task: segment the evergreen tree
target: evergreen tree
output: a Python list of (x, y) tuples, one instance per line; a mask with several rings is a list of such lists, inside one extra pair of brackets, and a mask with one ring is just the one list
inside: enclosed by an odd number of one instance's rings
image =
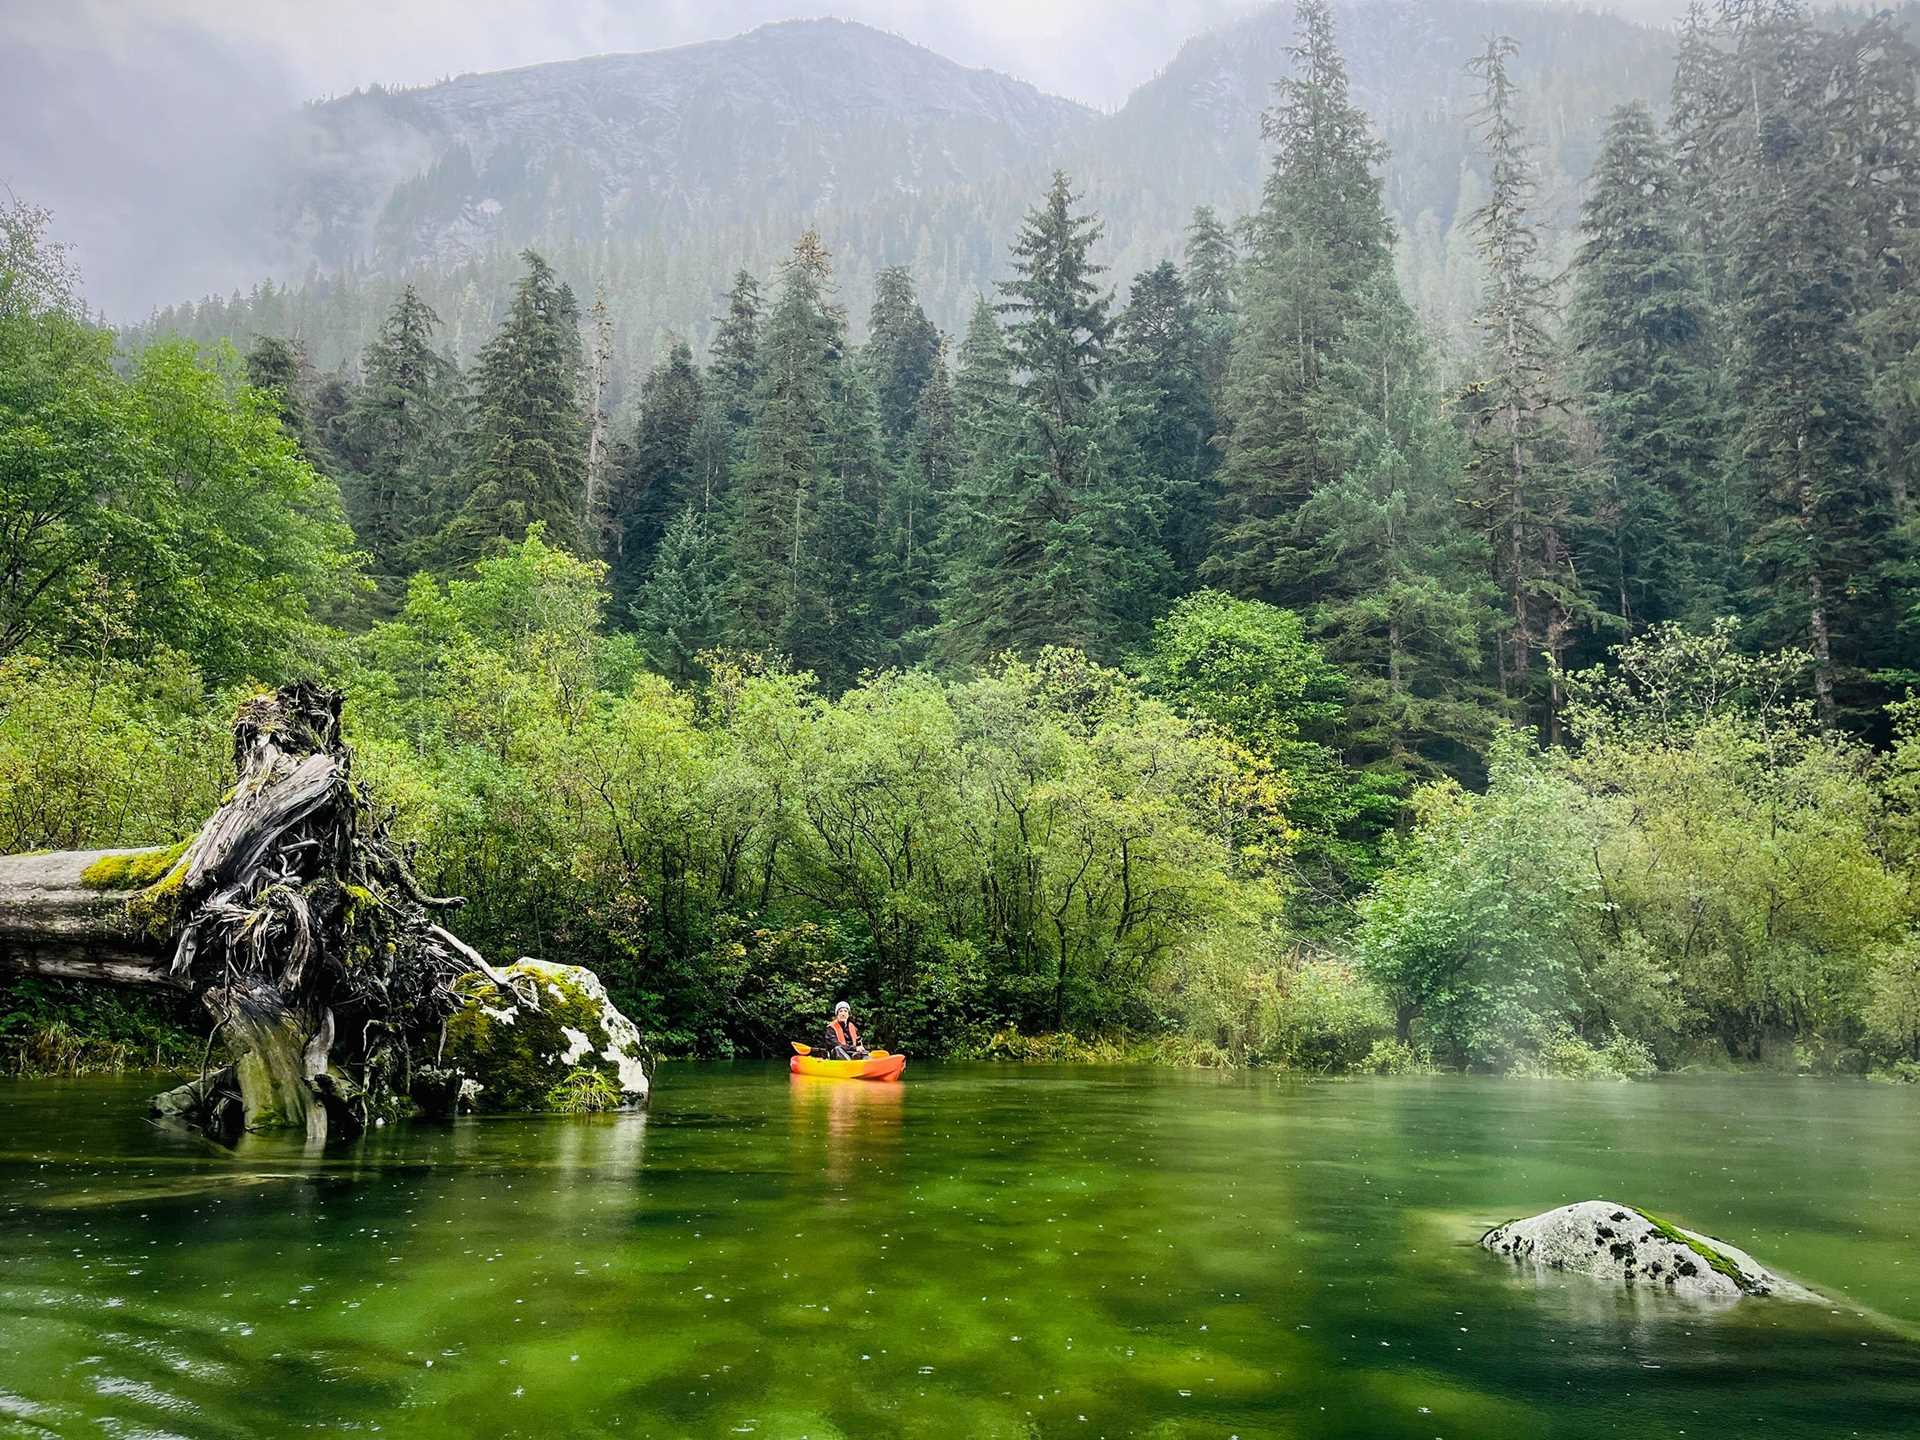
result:
[(539, 253), (529, 250), (521, 256), (526, 267), (500, 328), (481, 350), (472, 375), (470, 435), (462, 501), (440, 536), (437, 548), (445, 564), (467, 564), (496, 539), (518, 540), (533, 524), (543, 524), (548, 543), (579, 552), (583, 544), (579, 520), (587, 457), (587, 427), (581, 390), (583, 355), (576, 298)]
[(960, 351), (958, 371), (954, 381), (955, 414), (963, 447), (969, 454), (984, 444), (1003, 444), (1004, 436), (983, 434), (989, 423), (1006, 425), (1015, 401), (1012, 358), (992, 304), (981, 298), (975, 303)]
[(255, 388), (272, 393), (283, 429), (300, 447), (303, 457), (318, 469), (326, 469), (324, 452), (311, 415), (311, 393), (314, 381), (313, 368), (301, 346), (280, 336), (262, 335), (255, 339), (245, 358), (246, 381)]
[[(1479, 547), (1459, 523), (1454, 497), (1458, 450), (1441, 416), (1417, 324), (1399, 291), (1376, 167), (1386, 158), (1354, 103), (1327, 6), (1312, 0), (1300, 6), (1294, 75), (1282, 82), (1265, 127), (1277, 150), (1256, 222), (1226, 397), (1226, 458), (1217, 532), (1203, 572), (1245, 597), (1302, 611), (1352, 681), (1350, 757), (1395, 777), (1441, 765), (1463, 772), (1493, 724), (1489, 700), (1478, 680), (1489, 617)], [(1330, 827), (1349, 801), (1327, 798), (1321, 809)]]
[(709, 348), (708, 390), (722, 402), (724, 420), (735, 435), (742, 436), (751, 418), (753, 398), (760, 379), (760, 342), (762, 299), (759, 283), (748, 271), (737, 272), (727, 299), (726, 313), (715, 318), (716, 327)]
[(665, 359), (653, 368), (641, 388), (639, 416), (635, 436), (623, 459), (612, 493), (609, 532), (610, 583), (617, 610), (624, 611), (639, 593), (667, 526), (691, 503), (705, 511), (700, 490), (698, 434), (704, 409), (702, 380), (686, 341), (674, 336)]
[[(1549, 666), (1543, 676), (1534, 662), (1542, 651), (1559, 661), (1573, 642), (1585, 599), (1574, 574), (1567, 539), (1569, 481), (1564, 439), (1555, 422), (1554, 343), (1549, 334), (1554, 298), (1531, 211), (1537, 187), (1537, 166), (1518, 119), (1518, 95), (1507, 66), (1517, 47), (1512, 39), (1496, 36), (1470, 66), (1483, 85), (1479, 124), (1490, 164), (1487, 198), (1472, 220), (1487, 277), (1476, 324), (1482, 340), (1482, 373), (1473, 390), (1472, 502), (1490, 543), (1493, 573), (1509, 614), (1498, 647), (1501, 692), (1527, 705), (1541, 707), (1550, 732), (1556, 732), (1559, 712)], [(1549, 689), (1534, 693), (1543, 678)]]
[(708, 515), (689, 502), (665, 529), (648, 573), (630, 613), (648, 662), (671, 680), (683, 684), (700, 676), (699, 655), (719, 643), (723, 632), (721, 605), (723, 590), (719, 551)]
[(898, 618), (882, 612), (882, 564), (878, 553), (882, 507), (889, 493), (890, 469), (886, 458), (878, 401), (864, 369), (846, 357), (830, 371), (830, 400), (826, 421), (825, 469), (820, 486), (812, 584), (799, 615), (791, 654), (836, 693), (890, 658), (889, 633)]
[(1331, 390), (1328, 361), (1340, 346), (1358, 298), (1392, 275), (1392, 236), (1375, 170), (1385, 156), (1362, 111), (1350, 100), (1348, 77), (1326, 0), (1304, 0), (1298, 9), (1298, 41), (1290, 50), (1296, 72), (1277, 83), (1277, 105), (1263, 117), (1263, 130), (1276, 149), (1256, 222), (1244, 303), (1247, 313), (1235, 344), (1225, 403), (1227, 446), (1215, 543), (1201, 573), (1235, 595), (1303, 608), (1318, 600), (1325, 576), (1296, 529), (1300, 506), (1341, 473), (1328, 407), (1345, 408)]
[(1571, 317), (1580, 389), (1597, 433), (1599, 456), (1583, 489), (1575, 564), (1595, 611), (1611, 615), (1616, 634), (1670, 619), (1710, 620), (1724, 608), (1727, 513), (1717, 494), (1719, 404), (1714, 389), (1706, 284), (1684, 230), (1670, 155), (1646, 107), (1636, 102), (1613, 112), (1584, 211)]
[(1056, 643), (1108, 654), (1144, 627), (1166, 566), (1157, 540), (1164, 504), (1141, 470), (1120, 409), (1105, 392), (1113, 323), (1090, 251), (1101, 233), (1097, 219), (1077, 212), (1069, 178), (1057, 171), (1045, 199), (1030, 213), (1012, 248), (1014, 278), (1003, 283), (1001, 312), (1013, 318), (1006, 337), (1016, 383), (1018, 424), (1005, 451), (970, 476), (949, 532), (956, 538), (943, 588), (943, 645), (950, 659), (972, 661), (1007, 650), (1033, 650)]
[(1328, 438), (1339, 472), (1301, 507), (1298, 524), (1304, 551), (1317, 558), (1320, 599), (1307, 611), (1325, 652), (1350, 677), (1341, 747), (1347, 762), (1375, 773), (1355, 782), (1345, 806), (1377, 827), (1393, 822), (1386, 804), (1411, 781), (1443, 773), (1477, 779), (1481, 756), (1505, 714), (1501, 696), (1485, 682), (1488, 642), (1499, 622), (1484, 542), (1463, 524), (1456, 492), (1462, 466), (1460, 437), (1441, 411), (1425, 343), (1391, 276), (1384, 276), (1356, 298), (1341, 345), (1327, 360), (1330, 392), (1349, 398)]
[(1198, 326), (1202, 370), (1206, 381), (1208, 401), (1217, 411), (1221, 406), (1237, 319), (1238, 256), (1231, 235), (1210, 206), (1197, 206), (1187, 232), (1185, 255), (1187, 288)]
[(1115, 380), (1143, 466), (1156, 479), (1164, 500), (1166, 522), (1161, 539), (1179, 577), (1190, 582), (1205, 554), (1218, 454), (1211, 443), (1216, 427), (1207, 378), (1203, 335), (1183, 278), (1171, 262), (1165, 262), (1134, 279), (1127, 305), (1117, 323)]
[(1235, 312), (1236, 273), (1238, 258), (1230, 233), (1211, 206), (1201, 205), (1195, 209), (1186, 234), (1185, 257), (1189, 295), (1196, 311), (1201, 314), (1229, 315)]
[(727, 547), (731, 572), (731, 608), (745, 646), (787, 654), (804, 667), (816, 657), (825, 606), (838, 598), (822, 594), (827, 574), (821, 549), (823, 513), (840, 502), (824, 493), (833, 476), (832, 429), (835, 373), (843, 359), (846, 322), (832, 298), (831, 259), (816, 233), (803, 234), (781, 271), (781, 289), (758, 349), (760, 375), (743, 463), (732, 490)]
[(917, 302), (911, 273), (902, 266), (883, 268), (877, 276), (863, 360), (875, 392), (881, 425), (889, 455), (897, 460), (903, 457), (917, 419), (919, 396), (933, 374), (939, 351), (939, 333)]
[(1021, 429), (1012, 358), (993, 306), (983, 298), (976, 300), (961, 348), (953, 388), (953, 471), (951, 492), (941, 509), (935, 566), (939, 617), (932, 640), (944, 658), (956, 661), (975, 651), (953, 621), (978, 614), (964, 588), (984, 549), (980, 526), (992, 523), (1013, 506), (1014, 448)]
[(418, 546), (433, 533), (448, 480), (458, 462), (456, 438), (459, 373), (451, 361), (433, 346), (440, 318), (411, 285), (404, 287), (363, 358), (364, 379), (332, 432), (350, 474), (347, 492), (350, 513), (358, 538), (371, 557), (373, 574), (390, 600), (400, 599), (404, 578), (419, 562)]
[(937, 621), (938, 580), (942, 554), (941, 536), (946, 504), (955, 487), (961, 452), (957, 430), (954, 393), (942, 353), (936, 351), (932, 373), (920, 391), (905, 459), (891, 480), (883, 506), (875, 558), (878, 607), (889, 636), (892, 663), (908, 667), (924, 659)]
[(1690, 248), (1702, 257), (1711, 302), (1716, 312), (1724, 307), (1728, 292), (1722, 249), (1727, 229), (1724, 207), (1725, 125), (1738, 104), (1714, 19), (1705, 0), (1691, 0), (1681, 24), (1675, 72), (1670, 91), (1669, 127), (1674, 139), (1674, 187)]
[(1738, 25), (1733, 63), (1742, 78), (1752, 136), (1732, 145), (1728, 184), (1737, 200), (1730, 239), (1735, 278), (1733, 381), (1742, 414), (1739, 435), (1749, 517), (1750, 609), (1767, 644), (1802, 644), (1812, 653), (1815, 699), (1821, 718), (1829, 723), (1877, 706), (1864, 684), (1887, 603), (1877, 583), (1880, 538), (1892, 531), (1890, 507), (1872, 472), (1874, 430), (1865, 403), (1870, 375), (1856, 319), (1863, 259), (1847, 169), (1829, 151), (1829, 70), (1814, 32), (1796, 5), (1776, 0)]
[(586, 408), (587, 444), (580, 509), (581, 536), (585, 550), (598, 555), (608, 548), (611, 538), (611, 494), (615, 481), (615, 448), (609, 441), (610, 418), (606, 401), (611, 381), (614, 356), (614, 326), (603, 288), (599, 289), (587, 318), (591, 341), (581, 379), (583, 399)]

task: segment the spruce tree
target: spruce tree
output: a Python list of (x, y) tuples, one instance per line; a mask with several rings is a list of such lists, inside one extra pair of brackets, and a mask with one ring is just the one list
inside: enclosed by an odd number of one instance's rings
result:
[(579, 522), (586, 468), (588, 435), (581, 381), (583, 358), (577, 301), (541, 255), (529, 249), (521, 256), (526, 267), (501, 326), (481, 350), (472, 373), (470, 435), (462, 501), (439, 538), (437, 548), (445, 564), (466, 565), (497, 539), (519, 540), (533, 524), (543, 525), (547, 543), (579, 552), (584, 545)]
[(844, 314), (834, 302), (830, 256), (815, 232), (804, 234), (781, 270), (781, 288), (758, 348), (759, 379), (742, 463), (732, 490), (726, 547), (730, 564), (731, 606), (742, 646), (788, 655), (804, 666), (814, 653), (823, 605), (822, 517), (829, 472), (835, 370), (842, 362), (845, 339)]
[(617, 613), (624, 612), (638, 594), (667, 525), (689, 504), (699, 504), (698, 432), (704, 407), (702, 380), (686, 341), (674, 336), (666, 357), (651, 370), (641, 389), (639, 417), (633, 441), (625, 453), (612, 491), (608, 535), (609, 578)]
[(689, 502), (665, 529), (648, 574), (630, 611), (644, 654), (656, 670), (677, 683), (685, 683), (700, 676), (699, 654), (717, 645), (723, 636), (721, 559), (709, 516)]
[(953, 389), (942, 352), (936, 351), (932, 373), (920, 391), (904, 460), (892, 476), (882, 508), (875, 560), (878, 609), (887, 635), (890, 663), (906, 666), (924, 660), (937, 622), (938, 582), (943, 553), (941, 539), (945, 508), (954, 488), (960, 459)]
[(1518, 93), (1507, 68), (1516, 42), (1496, 36), (1470, 65), (1483, 86), (1478, 125), (1490, 165), (1487, 199), (1471, 218), (1487, 279), (1475, 322), (1482, 341), (1481, 373), (1472, 391), (1471, 501), (1487, 536), (1507, 618), (1498, 649), (1502, 693), (1542, 712), (1551, 734), (1559, 722), (1551, 668), (1537, 665), (1541, 652), (1558, 661), (1570, 649), (1587, 602), (1573, 571), (1566, 533), (1569, 514), (1569, 474), (1564, 439), (1556, 422), (1555, 345), (1550, 334), (1554, 297), (1532, 211), (1538, 181), (1532, 150), (1518, 119)]
[(311, 393), (314, 381), (313, 368), (300, 344), (280, 336), (258, 335), (245, 358), (246, 381), (254, 388), (271, 393), (283, 429), (299, 446), (305, 459), (317, 468), (324, 468), (324, 453), (311, 415)]
[(1384, 160), (1383, 146), (1371, 136), (1366, 117), (1350, 98), (1348, 76), (1326, 0), (1303, 0), (1298, 9), (1298, 39), (1290, 50), (1295, 72), (1276, 85), (1276, 103), (1261, 122), (1276, 151), (1255, 225), (1244, 298), (1246, 314), (1234, 348), (1226, 396), (1227, 446), (1213, 549), (1201, 571), (1206, 579), (1239, 596), (1302, 608), (1319, 599), (1323, 577), (1297, 530), (1298, 511), (1316, 491), (1338, 478), (1340, 461), (1326, 414), (1331, 397), (1328, 367), (1359, 297), (1392, 273), (1392, 236), (1375, 170)]
[(458, 370), (433, 344), (441, 319), (410, 284), (402, 289), (363, 358), (364, 379), (335, 428), (339, 449), (351, 474), (346, 489), (354, 529), (370, 556), (373, 575), (390, 601), (399, 599), (405, 576), (421, 562), (420, 547), (436, 531), (448, 481), (457, 466)]
[(1014, 278), (1002, 283), (1000, 312), (1011, 317), (1006, 339), (1016, 379), (1017, 428), (1006, 451), (969, 480), (952, 532), (960, 543), (950, 555), (943, 597), (943, 648), (951, 660), (970, 661), (1011, 649), (1030, 651), (1056, 643), (1109, 654), (1144, 629), (1167, 565), (1157, 539), (1165, 504), (1143, 471), (1119, 407), (1106, 392), (1113, 321), (1090, 253), (1101, 232), (1096, 218), (1076, 211), (1070, 180), (1057, 171), (1045, 199), (1030, 213), (1012, 248)]
[(1750, 517), (1748, 605), (1767, 644), (1802, 644), (1812, 653), (1815, 702), (1829, 724), (1878, 706), (1865, 678), (1883, 622), (1887, 599), (1877, 586), (1879, 540), (1893, 530), (1889, 499), (1873, 477), (1873, 426), (1865, 405), (1870, 373), (1856, 318), (1864, 260), (1847, 170), (1830, 154), (1829, 75), (1818, 38), (1796, 6), (1777, 0), (1739, 24), (1733, 61), (1748, 103), (1741, 119), (1752, 131), (1733, 147), (1728, 182), (1737, 203), (1732, 219), (1734, 384), (1741, 411), (1739, 444)]
[(938, 358), (940, 334), (919, 305), (910, 271), (895, 265), (881, 270), (876, 278), (867, 339), (862, 358), (874, 390), (889, 457), (902, 459), (918, 416), (918, 398), (931, 377)]
[(1195, 313), (1199, 337), (1202, 370), (1205, 378), (1209, 403), (1217, 410), (1221, 407), (1237, 317), (1238, 256), (1230, 233), (1211, 206), (1197, 206), (1186, 234), (1185, 257), (1187, 293)]
[(878, 401), (867, 373), (848, 356), (832, 366), (825, 438), (825, 469), (820, 484), (812, 584), (794, 624), (795, 636), (790, 653), (835, 693), (851, 685), (866, 671), (879, 668), (890, 658), (890, 627), (895, 619), (882, 611), (882, 563), (878, 554), (881, 514), (893, 479), (886, 455)]
[(1377, 168), (1386, 158), (1354, 103), (1325, 3), (1302, 4), (1294, 74), (1282, 83), (1265, 128), (1277, 147), (1243, 274), (1241, 313), (1222, 419), (1227, 436), (1218, 529), (1202, 573), (1238, 595), (1301, 610), (1352, 682), (1349, 758), (1394, 776), (1443, 766), (1463, 771), (1493, 724), (1488, 698), (1479, 682), (1488, 614), (1480, 547), (1460, 523), (1453, 494), (1460, 457), (1439, 406), (1417, 324), (1398, 287)]
[(760, 377), (760, 358), (762, 297), (758, 281), (743, 269), (736, 273), (723, 315), (715, 317), (715, 328), (709, 348), (708, 390), (721, 401), (723, 418), (734, 434), (742, 436), (751, 417), (752, 402)]
[(1728, 518), (1718, 493), (1720, 404), (1715, 393), (1706, 284), (1679, 210), (1672, 159), (1647, 109), (1637, 101), (1613, 112), (1582, 217), (1571, 319), (1580, 392), (1597, 433), (1599, 455), (1583, 487), (1575, 546), (1577, 570), (1596, 611), (1611, 615), (1615, 635), (1673, 618), (1708, 622), (1722, 610), (1727, 577), (1722, 567)]
[(1218, 455), (1212, 443), (1216, 422), (1208, 385), (1203, 334), (1183, 278), (1171, 262), (1165, 262), (1135, 278), (1115, 335), (1115, 382), (1145, 472), (1157, 478), (1167, 516), (1162, 541), (1183, 584), (1190, 583), (1206, 553)]

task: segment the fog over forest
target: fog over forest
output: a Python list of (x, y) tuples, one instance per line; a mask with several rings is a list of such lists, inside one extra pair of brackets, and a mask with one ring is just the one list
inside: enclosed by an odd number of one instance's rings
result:
[[(1165, 64), (1189, 37), (1263, 7), (1259, 0), (987, 0), (959, 7), (934, 0), (856, 0), (812, 8), (789, 0), (650, 0), (646, 3), (524, 4), (509, 0), (436, 0), (396, 7), (379, 0), (349, 0), (321, 6), (278, 0), (236, 6), (213, 0), (159, 0), (134, 7), (105, 0), (0, 2), (0, 184), (56, 212), (62, 236), (74, 245), (91, 301), (120, 323), (141, 319), (153, 306), (248, 285), (275, 267), (266, 245), (246, 243), (235, 176), (251, 176), (259, 134), (299, 105), (373, 84), (415, 86), (458, 75), (602, 54), (653, 50), (730, 36), (769, 22), (831, 14), (891, 31), (963, 64), (991, 68), (1100, 109), (1112, 109)], [(1543, 0), (1665, 23), (1684, 10), (1683, 0)]]

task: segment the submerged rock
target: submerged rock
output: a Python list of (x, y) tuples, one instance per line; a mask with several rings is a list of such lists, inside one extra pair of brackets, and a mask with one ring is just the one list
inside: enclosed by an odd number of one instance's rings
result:
[(1746, 1252), (1725, 1242), (1683, 1228), (1633, 1207), (1594, 1199), (1494, 1227), (1480, 1238), (1482, 1247), (1521, 1266), (1570, 1272), (1691, 1296), (1724, 1298), (1763, 1297), (1808, 1300), (1819, 1298), (1811, 1292), (1766, 1270)]
[(449, 1112), (456, 1109), (490, 1112), (607, 1110), (644, 1104), (649, 1092), (645, 1047), (637, 1028), (612, 1002), (597, 975), (587, 968), (524, 958), (502, 970), (511, 994), (479, 970), (462, 977), (453, 986), (460, 1005), (447, 1022), (445, 1048), (422, 1097), (429, 1109)]

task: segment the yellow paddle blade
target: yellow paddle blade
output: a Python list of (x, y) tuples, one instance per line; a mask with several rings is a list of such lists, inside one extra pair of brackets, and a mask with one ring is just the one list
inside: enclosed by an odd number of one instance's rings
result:
[(869, 1050), (869, 1058), (876, 1059), (890, 1058), (891, 1052), (880, 1049)]
[(813, 1052), (810, 1046), (796, 1042), (790, 1042), (795, 1053), (804, 1056), (809, 1055)]

